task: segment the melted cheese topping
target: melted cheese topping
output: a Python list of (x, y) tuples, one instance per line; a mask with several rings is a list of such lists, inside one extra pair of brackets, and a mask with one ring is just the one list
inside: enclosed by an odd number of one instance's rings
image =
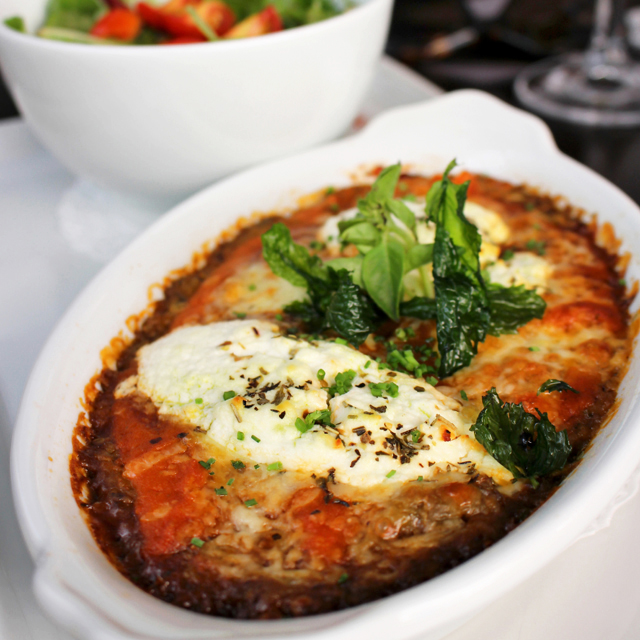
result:
[[(138, 351), (138, 378), (125, 381), (118, 389), (119, 396), (137, 389), (151, 398), (161, 415), (170, 415), (206, 431), (208, 438), (248, 464), (267, 464), (270, 470), (296, 471), (307, 475), (332, 473), (336, 480), (358, 487), (415, 480), (421, 476), (428, 481), (448, 472), (483, 473), (502, 485), (511, 482), (513, 476), (484, 450), (469, 431), (471, 423), (460, 414), (460, 405), (421, 380), (406, 375), (379, 369), (376, 363), (351, 347), (328, 341), (306, 342), (280, 335), (278, 327), (268, 322), (244, 320), (181, 328)], [(295, 423), (313, 411), (329, 410), (332, 426), (316, 424), (303, 434)], [(327, 387), (335, 383), (336, 375), (349, 369), (357, 373), (348, 392), (331, 398)], [(397, 387), (397, 397), (374, 397), (368, 384), (393, 382)], [(317, 379), (319, 370), (325, 371), (324, 380)]]
[(516, 285), (524, 285), (528, 288), (536, 288), (540, 294), (546, 287), (553, 270), (550, 264), (542, 257), (529, 252), (516, 252), (510, 260), (498, 260), (493, 264), (486, 266), (490, 281), (508, 287)]

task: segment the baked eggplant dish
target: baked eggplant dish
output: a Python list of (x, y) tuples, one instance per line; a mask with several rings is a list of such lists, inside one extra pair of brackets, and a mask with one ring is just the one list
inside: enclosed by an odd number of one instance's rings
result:
[(377, 170), (370, 184), (320, 191), (296, 211), (236, 226), (195, 267), (169, 277), (161, 297), (138, 321), (134, 336), (112, 348), (112, 358), (87, 386), (83, 412), (75, 429), (70, 469), (74, 494), (98, 545), (122, 574), (150, 595), (193, 611), (236, 618), (277, 618), (318, 614), (368, 602), (419, 584), (466, 561), (506, 535), (549, 498), (575, 466), (611, 412), (630, 353), (629, 292), (623, 279), (625, 264), (611, 227), (593, 222), (558, 198), (481, 175), (451, 174), (453, 162), (441, 176), (425, 177), (403, 173), (400, 164)]

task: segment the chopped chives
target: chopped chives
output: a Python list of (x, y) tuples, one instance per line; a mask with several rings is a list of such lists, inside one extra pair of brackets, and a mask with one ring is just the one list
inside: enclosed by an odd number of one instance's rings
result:
[(234, 478), (232, 478), (228, 480), (227, 485), (227, 486), (231, 486), (233, 484), (234, 480)]
[(465, 401), (468, 401), (468, 396), (465, 390), (461, 390), (460, 393), (461, 398)]
[(317, 373), (317, 379), (321, 381), (325, 379), (326, 373), (323, 369), (319, 369)]
[(335, 343), (343, 345), (348, 345), (348, 341), (342, 338), (336, 338), (335, 341)]
[(191, 540), (191, 544), (199, 548), (202, 548), (205, 544), (203, 540), (202, 540), (198, 537), (193, 537)]
[(239, 431), (237, 433), (237, 440), (242, 441), (245, 439), (245, 435), (243, 432)]
[(422, 482), (423, 480), (423, 476), (418, 476), (417, 480), (418, 482)]
[(239, 460), (232, 460), (231, 463), (234, 469), (239, 470), (241, 470), (245, 468), (245, 464), (241, 461)]
[(261, 441), (260, 438), (256, 437), (255, 435), (251, 435), (251, 437), (254, 441), (259, 443)]
[(535, 352), (540, 351), (540, 348), (536, 346), (531, 346), (530, 348), (529, 346), (529, 351)]
[(224, 496), (228, 495), (228, 494), (227, 490), (223, 487), (219, 487), (221, 488), (215, 489), (215, 493), (220, 496)]
[(234, 312), (234, 314), (237, 318), (242, 319), (246, 318), (247, 314), (246, 312)]
[(392, 470), (387, 473), (389, 474), (386, 474), (386, 477), (389, 478), (393, 477), (396, 473), (396, 470)]
[(201, 404), (203, 403), (203, 399), (199, 397), (194, 399), (196, 404)]
[(267, 464), (267, 470), (270, 471), (279, 471), (283, 469), (283, 465), (280, 461), (272, 463)]
[(252, 498), (253, 499), (250, 499), (245, 501), (245, 504), (247, 507), (251, 507), (257, 505), (257, 500)]
[(346, 573), (342, 573), (338, 579), (338, 584), (344, 584), (349, 579), (349, 575)]

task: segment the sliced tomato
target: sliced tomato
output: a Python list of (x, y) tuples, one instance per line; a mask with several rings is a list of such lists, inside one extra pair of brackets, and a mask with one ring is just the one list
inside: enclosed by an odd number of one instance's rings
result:
[(236, 20), (235, 15), (229, 6), (223, 2), (216, 0), (201, 2), (195, 9), (198, 14), (212, 29), (218, 36), (224, 36), (233, 26)]
[(115, 8), (108, 12), (94, 24), (89, 34), (96, 37), (129, 41), (133, 40), (138, 34), (142, 25), (142, 21), (139, 15), (126, 8)]
[(136, 8), (139, 15), (146, 24), (156, 29), (164, 30), (164, 14), (160, 9), (143, 2), (139, 2)]
[[(224, 35), (235, 24), (235, 16), (233, 12), (225, 3), (218, 0), (172, 0), (161, 8), (156, 8), (144, 3), (138, 3), (138, 10), (143, 20), (151, 26), (176, 37), (167, 43), (174, 44), (189, 42), (200, 42), (206, 39), (199, 28), (186, 10), (190, 5), (195, 10), (200, 18), (219, 36)], [(184, 41), (175, 39), (185, 37), (194, 38), (195, 40)]]
[(235, 39), (259, 36), (265, 34), (279, 31), (283, 29), (283, 23), (276, 9), (271, 4), (262, 11), (247, 18), (239, 23), (229, 30), (225, 36), (228, 39)]

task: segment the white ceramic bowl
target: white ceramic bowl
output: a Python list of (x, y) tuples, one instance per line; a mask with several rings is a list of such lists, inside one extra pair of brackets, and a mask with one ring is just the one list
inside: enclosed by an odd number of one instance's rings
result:
[(600, 222), (611, 221), (631, 257), (627, 276), (632, 282), (640, 278), (640, 210), (628, 197), (598, 175), (558, 152), (544, 123), (479, 92), (463, 91), (381, 115), (358, 136), (239, 174), (196, 195), (158, 221), (97, 276), (67, 312), (46, 345), (27, 385), (15, 432), (12, 454), (12, 480), (19, 519), (37, 567), (34, 583), (39, 601), (54, 618), (89, 640), (145, 638), (192, 640), (203, 638), (253, 639), (273, 637), (301, 640), (325, 640), (439, 638), (561, 553), (615, 496), (640, 459), (640, 401), (635, 390), (640, 380), (640, 355), (636, 349), (620, 391), (620, 404), (614, 417), (596, 439), (578, 468), (547, 503), (504, 539), (471, 560), (441, 576), (391, 597), (341, 612), (303, 619), (265, 622), (234, 621), (195, 614), (164, 603), (139, 590), (114, 569), (97, 549), (70, 491), (68, 464), (73, 430), (85, 384), (101, 367), (99, 352), (125, 325), (126, 318), (147, 307), (149, 286), (160, 281), (170, 271), (188, 263), (205, 238), (213, 238), (239, 216), (294, 204), (297, 196), (328, 186), (348, 186), (353, 170), (365, 163), (410, 162), (417, 171), (438, 172), (455, 156), (464, 168), (516, 182), (526, 182), (554, 194), (562, 194), (575, 205), (597, 213)]
[[(223, 176), (259, 162), (297, 152), (341, 135), (351, 123), (370, 83), (385, 42), (393, 0), (362, 0), (362, 4), (340, 16), (315, 24), (251, 39), (167, 47), (161, 46), (130, 47), (94, 46), (51, 41), (17, 33), (0, 23), (0, 61), (5, 78), (23, 116), (42, 143), (72, 172), (105, 186), (142, 194), (183, 197)], [(0, 22), (12, 15), (24, 15), (31, 33), (42, 22), (46, 0), (0, 0)]]

